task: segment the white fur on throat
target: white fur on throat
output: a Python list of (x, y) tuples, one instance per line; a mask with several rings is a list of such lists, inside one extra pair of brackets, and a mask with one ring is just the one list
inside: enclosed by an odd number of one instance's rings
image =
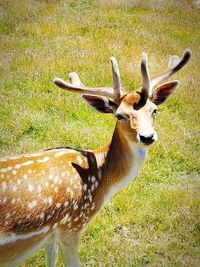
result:
[(128, 175), (118, 183), (109, 190), (105, 196), (104, 201), (104, 205), (110, 198), (111, 196), (117, 192), (122, 188), (130, 183), (138, 174), (138, 173), (145, 161), (147, 156), (147, 149), (146, 147), (142, 147), (136, 144), (132, 145), (133, 144), (130, 144), (133, 157), (132, 157), (134, 161), (133, 161)]

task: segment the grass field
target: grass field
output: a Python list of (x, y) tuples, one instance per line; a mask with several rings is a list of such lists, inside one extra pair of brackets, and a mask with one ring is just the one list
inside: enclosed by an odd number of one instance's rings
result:
[[(53, 85), (52, 80), (57, 76), (66, 79), (70, 72), (76, 71), (84, 83), (90, 86), (111, 85), (111, 70), (109, 60), (110, 56), (114, 56), (118, 59), (123, 86), (129, 91), (137, 88), (141, 83), (140, 66), (141, 52), (145, 51), (149, 57), (150, 72), (152, 76), (161, 72), (167, 65), (169, 55), (176, 54), (181, 55), (185, 48), (192, 48), (193, 55), (189, 64), (174, 77), (181, 81), (180, 86), (168, 102), (159, 109), (156, 124), (159, 140), (150, 150), (146, 164), (134, 183), (114, 196), (88, 228), (81, 239), (79, 253), (82, 266), (200, 266), (200, 214), (199, 137), (200, 119), (199, 108), (200, 86), (199, 70), (200, 66), (200, 28), (199, 11), (194, 8), (191, 1), (181, 0), (177, 1), (97, 0), (68, 1), (0, 0), (1, 35), (0, 72), (0, 152), (1, 156), (37, 151), (42, 149), (66, 145), (83, 149), (92, 149), (103, 145), (110, 140), (116, 119), (109, 115), (102, 115), (93, 111), (76, 95), (64, 92)], [(41, 250), (20, 266), (45, 266), (44, 250)], [(60, 256), (56, 266), (64, 266)]]

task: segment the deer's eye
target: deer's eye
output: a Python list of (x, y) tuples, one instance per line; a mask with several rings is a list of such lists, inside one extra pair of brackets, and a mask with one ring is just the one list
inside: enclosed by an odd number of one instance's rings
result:
[(119, 120), (126, 119), (120, 114), (116, 114), (115, 117)]

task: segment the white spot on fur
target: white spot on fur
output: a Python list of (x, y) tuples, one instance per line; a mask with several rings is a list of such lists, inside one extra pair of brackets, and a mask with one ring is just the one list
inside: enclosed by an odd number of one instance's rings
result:
[(32, 157), (33, 155), (33, 157), (37, 157), (42, 155), (42, 153), (37, 153), (29, 155)]
[(57, 185), (54, 189), (54, 190), (57, 194), (58, 191), (58, 189)]
[(51, 204), (52, 202), (52, 197), (48, 197), (44, 199), (44, 203)]
[(82, 210), (79, 215), (79, 218), (82, 218), (83, 214)]
[(83, 207), (82, 208), (82, 209), (86, 209), (88, 206), (88, 204), (86, 202)]
[(7, 201), (7, 197), (4, 197), (2, 200), (2, 204), (5, 204)]
[(56, 206), (57, 209), (61, 207), (61, 203), (57, 203)]
[(49, 177), (50, 180), (54, 179), (53, 178), (53, 174), (50, 174)]
[(32, 184), (28, 184), (28, 189), (31, 193), (33, 190), (33, 185)]
[(53, 216), (49, 214), (48, 216), (47, 214), (47, 220), (51, 219), (52, 217)]
[(71, 189), (70, 194), (71, 198), (73, 198), (74, 194), (74, 193)]
[(94, 210), (95, 208), (95, 203), (92, 203), (91, 210)]
[(17, 173), (16, 169), (15, 171), (14, 169), (12, 172), (13, 175), (16, 175)]
[(66, 172), (64, 170), (61, 174), (62, 177), (64, 178), (66, 174)]
[(26, 174), (23, 175), (24, 180), (26, 180), (28, 177), (28, 175)]
[(66, 191), (68, 192), (66, 193), (70, 193), (71, 191), (72, 190), (68, 187)]
[(12, 188), (13, 192), (16, 192), (17, 190), (17, 186), (15, 184)]
[(69, 219), (69, 215), (67, 213), (64, 218), (60, 221), (60, 224), (66, 224), (66, 223)]
[(69, 151), (59, 151), (61, 152), (57, 152), (54, 156), (56, 158), (61, 156), (67, 153)]
[(33, 201), (28, 203), (28, 207), (31, 209), (37, 205), (37, 201), (35, 200)]
[(78, 204), (76, 204), (78, 203), (74, 204), (74, 210), (77, 210), (78, 208)]
[(54, 183), (58, 183), (59, 177), (57, 176), (55, 176), (53, 180)]
[(91, 178), (92, 183), (95, 183), (96, 179), (95, 175), (94, 177), (93, 175)]
[(39, 184), (37, 187), (38, 189), (39, 194), (42, 190), (42, 188)]
[(50, 158), (49, 157), (45, 157), (42, 159), (38, 159), (37, 162), (39, 163), (43, 163), (47, 162)]
[(65, 201), (64, 203), (64, 207), (68, 207), (69, 203), (69, 201)]
[(97, 188), (99, 184), (99, 182), (97, 180), (95, 183), (95, 188)]
[(59, 223), (55, 223), (52, 228), (53, 229), (57, 228), (58, 224)]
[(14, 197), (11, 201), (11, 204), (15, 204), (16, 203), (16, 199)]
[(14, 166), (16, 167), (14, 168), (18, 169), (22, 166), (19, 164), (18, 164)]
[(83, 190), (86, 191), (87, 191), (87, 184), (84, 184), (83, 186)]
[(95, 188), (94, 184), (92, 184), (91, 188), (91, 192), (93, 192)]
[(6, 190), (7, 186), (6, 182), (4, 182), (6, 181), (2, 182), (2, 191), (4, 192)]
[(30, 165), (34, 163), (33, 161), (28, 161), (24, 162), (20, 165), (25, 166), (26, 166)]
[(6, 219), (10, 218), (10, 215), (12, 214), (8, 213), (7, 213), (5, 217)]
[(76, 217), (74, 220), (74, 222), (78, 221), (79, 219), (79, 217)]
[(43, 219), (45, 215), (43, 211), (39, 216), (42, 220)]
[(19, 178), (17, 181), (18, 186), (19, 185), (21, 184), (21, 180)]

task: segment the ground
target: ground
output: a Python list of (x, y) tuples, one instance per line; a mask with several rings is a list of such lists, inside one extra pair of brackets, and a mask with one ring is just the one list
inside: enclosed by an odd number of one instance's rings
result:
[[(169, 55), (181, 55), (185, 48), (190, 48), (193, 53), (190, 63), (173, 78), (181, 80), (179, 87), (168, 102), (159, 109), (155, 127), (158, 134), (158, 142), (150, 148), (148, 159), (141, 173), (131, 185), (114, 196), (88, 228), (81, 239), (79, 253), (82, 266), (200, 266), (200, 238), (199, 133), (199, 109), (200, 83), (199, 77), (200, 47), (199, 31), (200, 27), (199, 13), (192, 1), (130, 1), (102, 0), (90, 1), (54, 1), (33, 1), (29, 0), (7, 1), (3, 0), (0, 4), (1, 35), (0, 96), (0, 156), (32, 152), (47, 148), (67, 145), (83, 149), (94, 149), (107, 143), (111, 137), (115, 121), (112, 115), (102, 115), (92, 110), (76, 95), (64, 92), (53, 85), (52, 80), (56, 77), (67, 79), (69, 72), (76, 71), (86, 85), (93, 86), (111, 85), (112, 80), (109, 58), (114, 55), (119, 63), (123, 86), (128, 91), (138, 88), (141, 81), (140, 66), (141, 54), (144, 50), (148, 55), (151, 76), (157, 75), (166, 68)], [(41, 250), (20, 266), (45, 266), (44, 250)], [(62, 259), (60, 255), (56, 266), (62, 266)]]

